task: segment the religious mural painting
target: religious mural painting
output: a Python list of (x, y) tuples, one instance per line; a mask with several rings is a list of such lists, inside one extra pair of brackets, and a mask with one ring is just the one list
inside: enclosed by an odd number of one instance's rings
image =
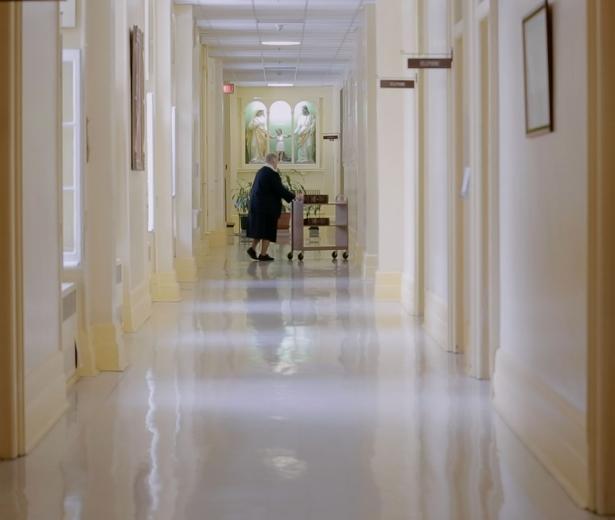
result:
[(267, 108), (262, 102), (254, 101), (247, 105), (245, 112), (246, 155), (245, 160), (246, 164), (260, 164), (265, 162), (265, 158), (268, 152), (269, 133), (268, 124)]
[(317, 121), (318, 116), (315, 104), (308, 101), (302, 101), (296, 104), (294, 110), (287, 101), (277, 100), (268, 107), (261, 101), (252, 101), (246, 107), (244, 113), (245, 137), (245, 164), (264, 164), (267, 153), (277, 153), (280, 162), (290, 164), (315, 165), (317, 158)]

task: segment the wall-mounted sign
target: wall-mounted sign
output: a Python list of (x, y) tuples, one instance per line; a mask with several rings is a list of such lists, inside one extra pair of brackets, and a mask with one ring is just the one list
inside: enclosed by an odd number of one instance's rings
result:
[(235, 85), (231, 83), (225, 83), (223, 87), (223, 90), (224, 94), (233, 94), (235, 89)]
[(411, 89), (415, 88), (415, 84), (414, 80), (380, 80), (380, 88), (399, 89)]
[(323, 134), (322, 136), (323, 140), (331, 141), (335, 141), (339, 139), (339, 134)]
[(420, 57), (416, 58), (408, 58), (408, 69), (448, 69), (452, 68), (453, 58), (439, 58)]

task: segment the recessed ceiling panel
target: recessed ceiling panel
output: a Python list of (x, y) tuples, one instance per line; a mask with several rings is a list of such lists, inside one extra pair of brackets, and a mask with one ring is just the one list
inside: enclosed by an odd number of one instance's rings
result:
[[(201, 34), (201, 42), (208, 47), (211, 56), (223, 60), (226, 79), (241, 84), (263, 84), (267, 82), (292, 83), (298, 85), (333, 84), (341, 82), (348, 67), (352, 62), (356, 47), (356, 29), (362, 22), (361, 9), (371, 0), (182, 0), (175, 3), (193, 4), (198, 28)], [(264, 46), (262, 42), (286, 42), (297, 41), (301, 44), (293, 47), (277, 46)]]

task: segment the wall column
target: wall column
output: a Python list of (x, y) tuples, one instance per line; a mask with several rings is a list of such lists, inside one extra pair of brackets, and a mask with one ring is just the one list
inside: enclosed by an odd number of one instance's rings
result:
[[(402, 283), (406, 274), (407, 281), (404, 285), (411, 286), (416, 282), (414, 274), (416, 247), (416, 195), (417, 169), (415, 148), (416, 140), (416, 129), (415, 92), (408, 89), (379, 89), (377, 94), (378, 120), (378, 157), (378, 269), (376, 273), (376, 298), (401, 301), (402, 295)], [(414, 1), (384, 0), (376, 5), (376, 18), (378, 79), (389, 78), (412, 77), (405, 65), (401, 51), (412, 52), (416, 47), (416, 31), (407, 30), (404, 19), (416, 25), (416, 6)]]
[(97, 368), (101, 370), (123, 370), (127, 364), (117, 309), (116, 279), (116, 243), (117, 217), (114, 209), (116, 177), (119, 173), (114, 166), (115, 151), (113, 138), (115, 106), (114, 34), (114, 0), (98, 0), (89, 3), (86, 12), (86, 38), (87, 62), (85, 74), (87, 142), (87, 157), (85, 191), (86, 221), (85, 257), (87, 262), (84, 266), (89, 337), (95, 351)]
[(156, 0), (155, 7), (155, 190), (156, 197), (155, 206), (155, 259), (151, 285), (153, 301), (179, 301), (181, 297), (174, 265), (174, 252), (172, 186), (172, 153), (171, 117), (172, 105), (171, 23), (171, 0)]
[(364, 160), (360, 166), (365, 185), (363, 189), (365, 194), (365, 234), (364, 241), (363, 274), (365, 278), (374, 278), (378, 267), (378, 176), (374, 174), (378, 169), (378, 150), (377, 146), (378, 130), (377, 124), (378, 116), (377, 97), (378, 93), (377, 80), (378, 74), (376, 18), (376, 5), (365, 5), (364, 48), (364, 73), (367, 80), (365, 84), (365, 110), (362, 127), (359, 131), (363, 142), (372, 143), (372, 146), (363, 146)]
[(193, 108), (195, 80), (193, 76), (201, 71), (193, 69), (194, 58), (195, 34), (193, 15), (193, 7), (189, 5), (176, 5), (175, 9), (176, 19), (175, 58), (176, 124), (177, 146), (176, 165), (177, 172), (176, 195), (177, 240), (176, 244), (177, 252), (175, 263), (178, 280), (182, 282), (192, 282), (197, 280), (197, 271), (196, 260), (193, 249), (193, 173), (195, 169), (194, 156), (193, 129), (194, 121)]

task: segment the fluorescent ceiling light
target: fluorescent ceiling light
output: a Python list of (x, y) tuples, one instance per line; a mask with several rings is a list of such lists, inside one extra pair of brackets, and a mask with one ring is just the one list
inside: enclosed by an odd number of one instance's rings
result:
[(301, 41), (261, 41), (262, 45), (271, 46), (294, 46), (301, 45)]
[(292, 83), (268, 83), (268, 87), (292, 87), (295, 85)]

